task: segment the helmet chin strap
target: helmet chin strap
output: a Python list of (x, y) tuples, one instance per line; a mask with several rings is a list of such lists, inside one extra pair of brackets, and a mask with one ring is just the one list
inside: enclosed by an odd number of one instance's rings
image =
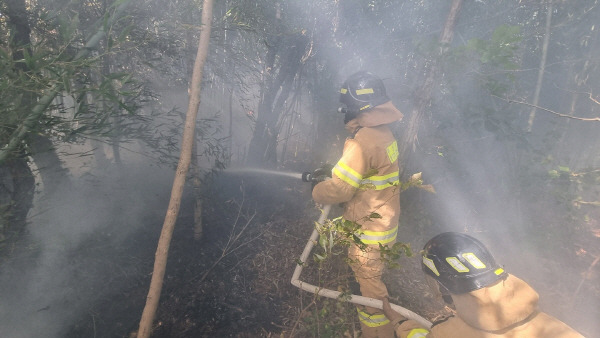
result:
[(449, 305), (453, 305), (453, 299), (448, 289), (438, 282), (439, 290), (445, 303)]
[(344, 124), (346, 124), (353, 119), (354, 119), (358, 116), (358, 112), (353, 112), (348, 109), (349, 108), (343, 107), (339, 107), (337, 111), (340, 113), (342, 113), (345, 115), (344, 120)]
[(346, 124), (350, 121), (354, 119), (358, 116), (358, 113), (353, 112), (349, 112), (345, 114), (344, 120), (344, 124)]

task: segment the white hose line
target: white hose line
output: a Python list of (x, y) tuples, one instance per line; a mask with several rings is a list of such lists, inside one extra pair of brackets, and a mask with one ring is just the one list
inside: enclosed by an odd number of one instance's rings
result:
[[(315, 227), (300, 257), (299, 262), (294, 271), (291, 281), (291, 284), (303, 290), (313, 293), (317, 295), (335, 299), (342, 299), (352, 303), (371, 307), (381, 309), (383, 305), (381, 300), (355, 295), (351, 295), (348, 297), (339, 298), (342, 296), (341, 292), (323, 288), (299, 280), (303, 267), (319, 236), (317, 229)], [(399, 313), (406, 318), (414, 320), (427, 328), (430, 328), (432, 324), (427, 320), (419, 315), (407, 309), (395, 304), (391, 304), (392, 309)], [(318, 221), (320, 225), (323, 224), (331, 208), (331, 205), (325, 205), (322, 213)]]

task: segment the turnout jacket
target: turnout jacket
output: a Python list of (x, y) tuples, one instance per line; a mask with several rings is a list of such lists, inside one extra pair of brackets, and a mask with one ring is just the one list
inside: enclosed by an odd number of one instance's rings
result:
[[(332, 179), (321, 182), (315, 186), (312, 195), (316, 203), (329, 204), (345, 203), (343, 219), (352, 221), (362, 225), (361, 240), (366, 244), (372, 245), (392, 243), (396, 240), (398, 220), (400, 215), (398, 149), (397, 143), (390, 129), (388, 124), (402, 119), (403, 114), (389, 101), (360, 114), (346, 124), (346, 128), (353, 136), (345, 141), (342, 157), (337, 163), (332, 171)], [(378, 214), (382, 218), (368, 217), (374, 213)]]
[(456, 309), (456, 315), (434, 324), (430, 330), (424, 329), (416, 321), (408, 320), (394, 326), (397, 337), (402, 338), (415, 338), (419, 337), (436, 338), (496, 338), (501, 337), (538, 338), (579, 338), (583, 336), (559, 320), (537, 309), (539, 295), (529, 284), (510, 274), (507, 279), (499, 281), (491, 286), (467, 293), (452, 296)]

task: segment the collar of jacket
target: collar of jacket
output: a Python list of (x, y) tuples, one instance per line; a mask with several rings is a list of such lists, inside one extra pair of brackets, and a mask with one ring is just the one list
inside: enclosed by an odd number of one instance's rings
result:
[(389, 101), (361, 113), (354, 119), (348, 122), (345, 127), (348, 132), (353, 135), (362, 127), (375, 127), (381, 125), (383, 125), (402, 120), (403, 114), (395, 107), (391, 101)]
[(456, 295), (452, 295), (456, 310), (457, 315), (465, 322), (471, 326), (486, 331), (496, 331), (505, 329), (528, 318), (533, 314), (537, 312), (537, 308), (539, 296), (535, 290), (525, 282), (510, 274), (506, 280), (501, 280), (490, 286), (463, 294)]

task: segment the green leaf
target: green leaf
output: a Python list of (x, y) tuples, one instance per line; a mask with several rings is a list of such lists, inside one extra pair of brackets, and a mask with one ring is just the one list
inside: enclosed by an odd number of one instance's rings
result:
[(324, 235), (320, 235), (319, 240), (319, 245), (325, 250), (327, 250), (327, 237)]
[(567, 173), (571, 172), (570, 168), (568, 167), (560, 166), (558, 167), (560, 172), (564, 172)]

